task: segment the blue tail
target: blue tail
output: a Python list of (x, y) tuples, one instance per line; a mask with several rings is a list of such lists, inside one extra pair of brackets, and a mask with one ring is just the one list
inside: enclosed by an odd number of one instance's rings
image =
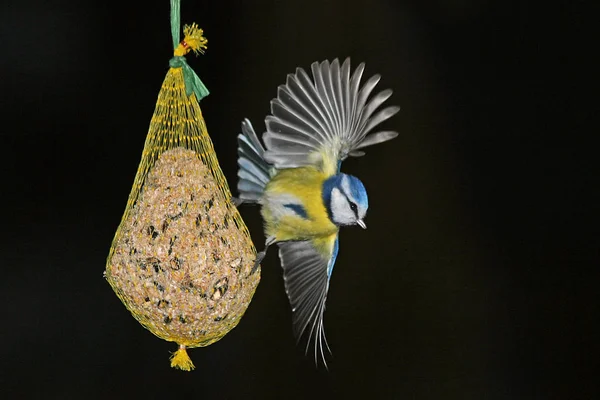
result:
[(242, 133), (238, 135), (238, 175), (239, 179), (237, 187), (239, 194), (237, 205), (246, 202), (257, 202), (261, 197), (267, 184), (271, 177), (272, 165), (266, 162), (264, 158), (264, 149), (248, 119), (244, 119), (242, 123)]

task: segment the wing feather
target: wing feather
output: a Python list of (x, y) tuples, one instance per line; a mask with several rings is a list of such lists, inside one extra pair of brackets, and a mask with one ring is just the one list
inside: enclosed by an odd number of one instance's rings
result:
[[(323, 75), (323, 69), (318, 62), (314, 62), (311, 66), (314, 82), (323, 114), (325, 115), (328, 127), (328, 136), (332, 137), (336, 134), (335, 118), (333, 114), (334, 109), (328, 96), (327, 91), (328, 86), (325, 82)], [(329, 62), (325, 61), (323, 64)]]
[(350, 87), (350, 60), (346, 59), (342, 65), (340, 80), (341, 91), (343, 96), (344, 102), (343, 100), (344, 110), (343, 108), (344, 115), (343, 120), (344, 124), (343, 129), (345, 131), (349, 129), (348, 123), (351, 117), (351, 112), (352, 110), (350, 100), (351, 102)]
[(400, 108), (396, 106), (390, 106), (380, 111), (372, 117), (366, 121), (366, 125), (363, 129), (364, 132), (369, 132), (377, 125), (386, 120), (390, 118), (398, 112)]
[(331, 65), (331, 85), (332, 95), (335, 103), (335, 109), (337, 114), (338, 122), (338, 128), (340, 133), (344, 131), (346, 123), (345, 120), (345, 97), (342, 91), (341, 74), (339, 60), (335, 59)]
[(268, 171), (265, 170), (249, 160), (245, 158), (240, 158), (238, 162), (241, 168), (238, 174), (241, 178), (251, 180), (264, 185), (268, 184), (269, 178)]
[(361, 63), (357, 68), (353, 74), (350, 83), (350, 88), (352, 113), (349, 121), (350, 123), (350, 130), (355, 129), (352, 125), (355, 120), (356, 122), (358, 115), (358, 109), (357, 104), (360, 85), (360, 81), (362, 77), (365, 67), (365, 63)]
[[(383, 131), (373, 134), (368, 137), (354, 148), (358, 149), (387, 141), (392, 139), (398, 136), (398, 133), (394, 131)], [(360, 151), (356, 151), (349, 154), (356, 157), (364, 155), (364, 152)], [(359, 154), (352, 154), (357, 153)]]
[[(301, 129), (289, 122), (285, 122), (271, 118), (267, 118), (266, 121), (267, 129), (271, 130), (270, 134), (265, 137), (265, 145), (272, 147), (276, 145), (272, 142), (275, 140), (298, 143), (298, 148), (308, 147), (317, 148), (319, 143), (314, 140), (313, 137), (309, 136)], [(278, 132), (286, 132), (284, 134)]]
[[(323, 78), (324, 87), (323, 89), (329, 101), (329, 105), (334, 128), (334, 135), (339, 135), (342, 133), (341, 124), (341, 113), (339, 109), (342, 98), (338, 98), (338, 95), (334, 85), (334, 76), (336, 65), (340, 66), (336, 58), (332, 64), (326, 61), (321, 64), (321, 74)], [(339, 73), (339, 67), (337, 72)]]
[(311, 133), (317, 131), (321, 128), (314, 121), (314, 117), (305, 110), (301, 108), (296, 108), (295, 98), (288, 97), (284, 99), (274, 99), (271, 103), (271, 109), (273, 114), (279, 117), (266, 117), (280, 119), (287, 121), (306, 137), (306, 141), (322, 144), (326, 141), (321, 135), (314, 135)]
[(341, 65), (339, 60), (316, 62), (311, 64), (312, 79), (303, 68), (297, 68), (295, 74), (289, 74), (284, 85), (278, 86), (277, 97), (271, 101), (271, 114), (265, 119), (266, 131), (262, 137), (266, 146), (265, 159), (274, 164), (277, 169), (316, 165), (328, 173), (335, 173), (340, 162), (350, 155), (354, 156), (365, 153), (355, 150), (392, 139), (398, 135), (386, 131), (371, 133), (374, 128), (398, 112), (400, 107), (389, 107), (376, 111), (392, 96), (392, 90), (388, 89), (371, 96), (381, 78), (380, 75), (373, 75), (360, 87), (365, 66), (362, 62), (350, 75), (350, 61), (348, 57)]
[(318, 115), (317, 121), (319, 121), (321, 126), (321, 131), (319, 133), (324, 137), (330, 139), (332, 128), (329, 121), (328, 116), (324, 108), (323, 101), (320, 97), (317, 89), (304, 69), (300, 68), (297, 68), (295, 78), (293, 81), (297, 83), (301, 92), (297, 94), (302, 94), (305, 96), (299, 96), (297, 100), (300, 100), (300, 106), (303, 107), (309, 106), (313, 108)]
[(305, 165), (306, 154), (303, 152), (297, 153), (280, 151), (274, 153), (266, 150), (265, 155), (265, 160), (272, 164), (277, 165), (286, 165), (286, 168), (293, 168), (300, 167)]
[(294, 334), (298, 342), (306, 333), (308, 337), (306, 352), (312, 343), (314, 347), (315, 362), (319, 361), (316, 356), (320, 355), (325, 366), (327, 366), (324, 354), (323, 345), (329, 349), (325, 336), (323, 318), (331, 273), (337, 255), (338, 243), (337, 234), (331, 236), (331, 242), (325, 254), (318, 250), (311, 241), (294, 241), (278, 243), (281, 262), (286, 292), (293, 312)]

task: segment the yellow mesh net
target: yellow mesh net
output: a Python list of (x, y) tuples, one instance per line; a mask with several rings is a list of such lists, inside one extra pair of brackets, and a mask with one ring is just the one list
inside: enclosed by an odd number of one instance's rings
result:
[(159, 93), (140, 162), (124, 213), (111, 245), (105, 272), (106, 279), (125, 306), (142, 325), (160, 338), (177, 343), (180, 347), (171, 357), (171, 366), (188, 371), (194, 368), (185, 348), (206, 346), (218, 340), (238, 324), (249, 304), (260, 279), (260, 272), (251, 274), (256, 252), (247, 229), (231, 199), (231, 193), (220, 167), (199, 106), (197, 97), (208, 93), (182, 56), (192, 50), (200, 51), (206, 48), (206, 40), (196, 25), (184, 28), (185, 37), (175, 49), (175, 55)]
[[(225, 198), (231, 198), (231, 192), (218, 162), (212, 142), (208, 134), (199, 104), (193, 93), (191, 98), (187, 96), (183, 77), (183, 68), (170, 68), (160, 90), (154, 113), (152, 117), (141, 160), (127, 204), (123, 219), (127, 219), (128, 213), (137, 200), (141, 189), (149, 171), (161, 154), (170, 149), (183, 148), (195, 151), (203, 164), (208, 167), (216, 181), (220, 190)], [(235, 209), (232, 213), (241, 230), (247, 233), (247, 229), (235, 207), (231, 203), (230, 208)]]

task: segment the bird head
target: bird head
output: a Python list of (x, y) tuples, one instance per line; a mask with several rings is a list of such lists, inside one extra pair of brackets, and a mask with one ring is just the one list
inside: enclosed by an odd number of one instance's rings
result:
[(358, 225), (366, 230), (366, 225), (363, 220), (366, 214), (368, 207), (368, 199), (365, 187), (359, 179), (350, 175), (340, 173), (325, 180), (323, 187), (323, 200), (330, 219), (333, 223), (339, 226)]

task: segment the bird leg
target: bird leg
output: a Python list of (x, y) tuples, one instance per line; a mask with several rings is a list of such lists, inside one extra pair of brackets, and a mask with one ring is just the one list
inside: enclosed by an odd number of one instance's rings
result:
[(276, 240), (274, 236), (271, 236), (266, 239), (265, 246), (264, 250), (258, 253), (257, 254), (254, 266), (250, 273), (250, 275), (254, 274), (258, 268), (260, 264), (265, 257), (268, 249), (270, 245), (272, 245)]

